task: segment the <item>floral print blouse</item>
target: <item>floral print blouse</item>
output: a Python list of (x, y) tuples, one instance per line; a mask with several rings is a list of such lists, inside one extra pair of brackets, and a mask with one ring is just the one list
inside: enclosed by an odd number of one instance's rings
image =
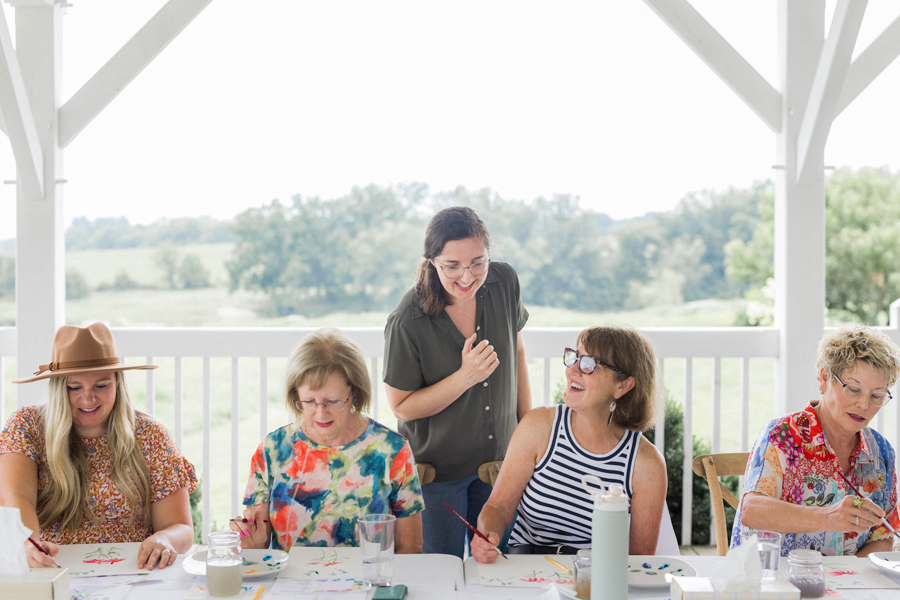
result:
[[(772, 420), (760, 434), (750, 455), (746, 472), (743, 493), (756, 492), (794, 504), (810, 506), (825, 506), (840, 502), (847, 495), (853, 493), (843, 480), (839, 461), (826, 439), (814, 405), (810, 404), (803, 411)], [(865, 428), (860, 433), (860, 440), (850, 457), (850, 470), (847, 476), (855, 488), (886, 512), (889, 523), (896, 529), (900, 524), (898, 515), (894, 450), (883, 436), (873, 429)], [(867, 542), (888, 538), (892, 535), (882, 524), (865, 533), (816, 532), (783, 535), (781, 554), (786, 557), (792, 549), (815, 549), (826, 555), (856, 554)], [(739, 505), (732, 533), (731, 547), (739, 545), (741, 531), (751, 529), (741, 525)]]
[(421, 488), (413, 455), (405, 438), (369, 418), (368, 426), (360, 437), (343, 446), (322, 446), (311, 441), (302, 432), (298, 424), (285, 425), (266, 436), (252, 458), (250, 475), (243, 504), (250, 506), (268, 502), (270, 520), (274, 531), (271, 544), (272, 548), (288, 550), (293, 546), (357, 546), (357, 517), (363, 514), (392, 514), (398, 518), (414, 515), (424, 510)]
[[(41, 527), (41, 539), (58, 544), (76, 544), (141, 542), (153, 533), (151, 526), (144, 527), (142, 519), (143, 505), (131, 506), (111, 477), (112, 457), (106, 436), (79, 439), (85, 446), (91, 474), (85, 500), (98, 520), (92, 521), (86, 513), (80, 528), (71, 531), (62, 529), (59, 521), (48, 527)], [(162, 499), (185, 486), (190, 492), (197, 486), (197, 480), (193, 466), (182, 456), (168, 431), (160, 422), (145, 414), (136, 411), (135, 435), (149, 469), (151, 480), (151, 503)], [(41, 406), (28, 406), (15, 411), (10, 417), (0, 435), (0, 453), (14, 453), (23, 455), (37, 462), (39, 489), (52, 484), (45, 452), (43, 416)]]

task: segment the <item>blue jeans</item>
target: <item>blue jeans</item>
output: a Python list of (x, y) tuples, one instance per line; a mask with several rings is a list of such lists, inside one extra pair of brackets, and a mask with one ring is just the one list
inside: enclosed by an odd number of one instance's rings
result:
[[(437, 553), (453, 555), (463, 558), (467, 547), (474, 535), (443, 503), (448, 504), (474, 526), (477, 526), (477, 520), (482, 508), (491, 494), (492, 486), (481, 481), (477, 475), (445, 482), (433, 482), (422, 486), (424, 501), (426, 509), (423, 513), (423, 537), (424, 553)], [(502, 550), (506, 551), (506, 544), (512, 529), (512, 524), (504, 534), (500, 545)]]

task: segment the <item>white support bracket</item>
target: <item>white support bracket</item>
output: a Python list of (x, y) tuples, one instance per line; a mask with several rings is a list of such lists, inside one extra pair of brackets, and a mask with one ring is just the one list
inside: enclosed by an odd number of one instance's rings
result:
[(838, 103), (835, 116), (839, 115), (851, 103), (900, 55), (900, 17), (898, 17), (851, 63)]
[(119, 51), (59, 109), (59, 145), (66, 148), (82, 130), (142, 71), (149, 65), (152, 61), (212, 0), (169, 0)]
[(781, 112), (782, 95), (686, 0), (643, 0), (749, 107), (750, 107), (774, 133), (781, 131)]
[(817, 167), (811, 157), (819, 155), (813, 149), (823, 148), (829, 135), (831, 126), (837, 113), (839, 99), (844, 85), (855, 45), (866, 8), (868, 0), (839, 0), (836, 6), (829, 33), (824, 43), (797, 139), (797, 182), (803, 182), (812, 176)]
[(0, 112), (5, 131), (9, 137), (17, 167), (17, 175), (27, 199), (39, 200), (44, 197), (44, 159), (25, 84), (4, 12), (0, 8)]

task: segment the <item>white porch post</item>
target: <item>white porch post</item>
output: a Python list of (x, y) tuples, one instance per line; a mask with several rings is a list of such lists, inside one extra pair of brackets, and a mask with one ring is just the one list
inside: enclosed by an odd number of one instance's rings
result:
[[(65, 323), (65, 239), (62, 186), (58, 183), (63, 177), (62, 153), (58, 140), (57, 108), (59, 104), (62, 37), (62, 6), (50, 2), (46, 6), (16, 5), (16, 51), (27, 91), (43, 156), (43, 197), (28, 197), (20, 179), (17, 186), (16, 284), (17, 374), (21, 378), (34, 371), (38, 365), (49, 362), (51, 345), (56, 329)], [(17, 407), (46, 401), (46, 383), (17, 386)]]

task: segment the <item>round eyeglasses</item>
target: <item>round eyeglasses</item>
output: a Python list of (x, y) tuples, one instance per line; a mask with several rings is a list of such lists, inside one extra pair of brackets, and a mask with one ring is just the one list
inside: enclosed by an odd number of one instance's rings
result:
[(567, 347), (564, 352), (563, 362), (566, 367), (571, 367), (577, 363), (579, 372), (586, 375), (592, 374), (599, 364), (625, 377), (629, 377), (629, 375), (618, 368), (587, 355), (578, 355), (576, 350)]
[(892, 399), (892, 395), (888, 392), (875, 391), (871, 392), (856, 385), (843, 383), (837, 375), (833, 375), (834, 379), (842, 386), (842, 390), (844, 395), (848, 400), (855, 401), (861, 398), (866, 393), (869, 397), (869, 402), (876, 407), (883, 407)]
[(311, 400), (295, 401), (295, 406), (301, 410), (315, 411), (319, 405), (324, 406), (327, 411), (334, 412), (338, 412), (344, 410), (346, 407), (346, 403), (350, 401), (350, 396), (346, 400), (325, 400), (321, 403)]
[(490, 262), (489, 260), (472, 264), (468, 267), (464, 267), (457, 265), (447, 266), (441, 265), (435, 260), (437, 265), (448, 279), (457, 279), (461, 277), (465, 270), (469, 270), (472, 275), (477, 277), (485, 274), (488, 270)]

